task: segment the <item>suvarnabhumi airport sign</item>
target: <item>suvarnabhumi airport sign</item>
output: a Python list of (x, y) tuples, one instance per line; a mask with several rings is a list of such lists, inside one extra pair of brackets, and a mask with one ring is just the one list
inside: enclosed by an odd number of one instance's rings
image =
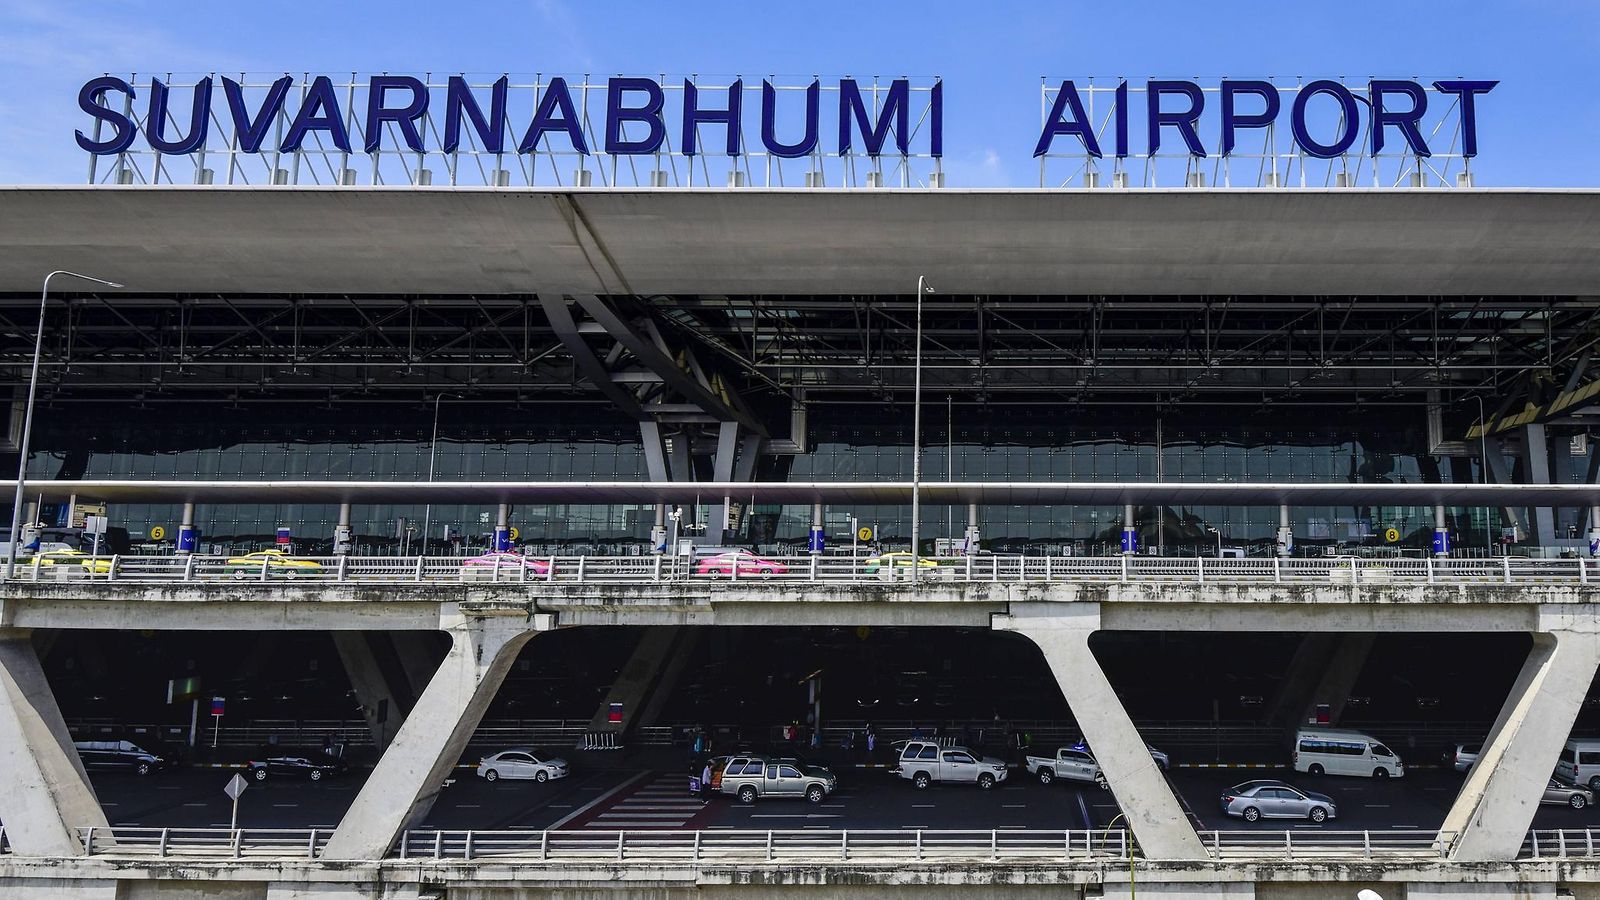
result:
[[(88, 120), (75, 139), (91, 156), (90, 180), (120, 183), (433, 184), (437, 174), (448, 184), (642, 185), (944, 186), (944, 83), (937, 77), (790, 79), (546, 76), (307, 75), (297, 76), (97, 77), (84, 84), (77, 100)], [(1277, 80), (1273, 79), (1046, 79), (1041, 94), (1043, 121), (1033, 147), (1042, 186), (1101, 186), (1104, 168), (1118, 186), (1161, 184), (1164, 170), (1183, 169), (1181, 184), (1206, 185), (1207, 163), (1230, 185), (1241, 162), (1258, 163), (1257, 184), (1305, 183), (1313, 163), (1342, 184), (1394, 175), (1432, 182), (1469, 182), (1468, 161), (1477, 154), (1477, 103), (1497, 82), (1460, 79)], [(1059, 179), (1050, 172), (1065, 159), (1072, 169)]]

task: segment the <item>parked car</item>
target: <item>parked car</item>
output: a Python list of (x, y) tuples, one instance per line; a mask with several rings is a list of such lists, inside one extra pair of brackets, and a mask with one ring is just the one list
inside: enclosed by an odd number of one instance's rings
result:
[(1297, 731), (1291, 765), (1295, 770), (1317, 776), (1325, 774), (1379, 777), (1404, 777), (1404, 767), (1399, 757), (1383, 744), (1370, 736), (1350, 730), (1304, 728)]
[(476, 772), (479, 777), (491, 782), (504, 778), (510, 780), (533, 780), (540, 783), (566, 777), (570, 772), (566, 759), (548, 757), (534, 749), (522, 747), (505, 750), (480, 759)]
[(548, 561), (530, 558), (514, 552), (490, 552), (466, 559), (461, 563), (460, 576), (465, 580), (471, 580), (499, 578), (516, 579), (522, 574), (543, 576), (549, 573), (550, 565)]
[(1461, 773), (1466, 773), (1476, 764), (1481, 750), (1481, 745), (1475, 744), (1456, 744), (1453, 753), (1449, 754), (1449, 761), (1456, 772)]
[(1600, 791), (1600, 740), (1588, 739), (1569, 739), (1561, 751), (1555, 769), (1556, 774), (1577, 784), (1586, 785), (1591, 791)]
[(164, 768), (169, 764), (166, 759), (128, 740), (89, 740), (75, 742), (75, 747), (83, 764), (86, 769), (117, 770), (131, 771), (142, 776)]
[(303, 778), (318, 782), (325, 777), (343, 774), (349, 769), (342, 760), (331, 757), (285, 755), (250, 761), (247, 766), (249, 777), (259, 782), (267, 780), (269, 776), (278, 777)]
[(727, 576), (736, 573), (740, 576), (752, 575), (765, 576), (787, 574), (790, 568), (783, 563), (761, 557), (747, 550), (732, 550), (702, 557), (697, 560), (695, 570), (696, 575)]
[(820, 803), (837, 788), (837, 780), (832, 772), (822, 766), (809, 766), (794, 758), (773, 758), (757, 755), (740, 755), (721, 760), (713, 768), (710, 790), (736, 797), (741, 803), (750, 804), (759, 798), (772, 797), (804, 798), (811, 803)]
[(1252, 823), (1264, 818), (1307, 819), (1315, 824), (1336, 818), (1336, 806), (1329, 796), (1317, 793), (1306, 792), (1280, 781), (1263, 780), (1246, 782), (1228, 789), (1220, 798), (1221, 809), (1227, 815), (1240, 818)]
[[(911, 568), (913, 561), (913, 555), (905, 551), (895, 551), (867, 557), (863, 562), (863, 571), (867, 574), (877, 574), (881, 568)], [(938, 569), (938, 563), (933, 559), (923, 556), (916, 559), (916, 566), (920, 569)]]
[(1583, 809), (1594, 802), (1594, 792), (1560, 777), (1551, 777), (1548, 781), (1540, 802), (1544, 804), (1567, 805), (1574, 809)]
[(975, 783), (979, 788), (987, 790), (1006, 779), (1009, 773), (1007, 765), (998, 758), (983, 756), (965, 747), (957, 746), (942, 749), (934, 742), (913, 740), (906, 743), (900, 754), (895, 772), (900, 778), (908, 780), (918, 789), (925, 789), (934, 782), (963, 783)]
[(238, 579), (247, 579), (253, 576), (259, 577), (264, 567), (268, 577), (291, 579), (318, 574), (324, 567), (316, 561), (292, 557), (279, 550), (273, 549), (255, 552), (226, 560), (224, 569)]
[(38, 565), (42, 568), (67, 567), (68, 572), (74, 570), (88, 573), (101, 574), (109, 573), (111, 569), (111, 560), (106, 557), (95, 557), (80, 550), (70, 549), (53, 549), (38, 554), (33, 558), (38, 560)]

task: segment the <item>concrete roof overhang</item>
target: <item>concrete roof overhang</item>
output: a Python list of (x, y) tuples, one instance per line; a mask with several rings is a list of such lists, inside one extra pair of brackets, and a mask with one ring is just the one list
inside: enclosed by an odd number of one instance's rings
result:
[(139, 293), (352, 294), (518, 294), (545, 292), (620, 294), (911, 294), (919, 274), (945, 294), (1366, 295), (1581, 295), (1600, 290), (1600, 191), (1508, 189), (771, 190), (767, 189), (527, 189), (380, 187), (83, 187), (0, 187), (0, 293), (33, 293), (52, 268), (75, 269), (124, 282)]
[[(132, 481), (27, 481), (27, 495), (57, 502), (73, 495), (116, 503), (218, 503), (491, 504), (635, 504), (717, 502), (724, 496), (764, 503), (813, 504), (908, 505), (913, 489), (909, 482), (787, 482), (783, 483), (647, 482), (528, 482)], [(921, 484), (922, 504), (1047, 505), (1111, 505), (1317, 506), (1372, 505), (1397, 506), (1537, 506), (1576, 507), (1600, 504), (1600, 485), (1571, 484), (1555, 485), (1228, 483), (1125, 482), (962, 482)], [(15, 492), (15, 480), (0, 483), (0, 495)]]

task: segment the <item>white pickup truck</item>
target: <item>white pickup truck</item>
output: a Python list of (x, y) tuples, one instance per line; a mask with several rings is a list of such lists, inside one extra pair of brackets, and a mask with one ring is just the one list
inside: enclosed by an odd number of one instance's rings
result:
[[(1080, 743), (1071, 747), (1061, 747), (1054, 757), (1027, 756), (1025, 762), (1026, 772), (1036, 775), (1041, 783), (1048, 784), (1057, 778), (1096, 783), (1103, 789), (1108, 787), (1100, 768), (1088, 747)], [(1168, 768), (1170, 762), (1166, 753), (1147, 747), (1158, 767), (1164, 770)]]

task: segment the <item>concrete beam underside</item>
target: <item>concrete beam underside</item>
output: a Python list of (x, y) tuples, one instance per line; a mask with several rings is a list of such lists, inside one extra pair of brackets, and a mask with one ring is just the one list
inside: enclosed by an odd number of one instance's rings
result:
[(1529, 654), (1472, 769), (1440, 828), (1442, 834), (1454, 835), (1449, 858), (1464, 862), (1515, 860), (1530, 827), (1545, 785), (1600, 665), (1600, 638), (1593, 619), (1578, 621), (1568, 618), (1564, 627), (1535, 633)]
[(106, 818), (92, 788), (42, 668), (28, 631), (20, 629), (0, 629), (0, 818), (13, 853), (32, 856), (75, 856), (83, 851), (76, 829), (83, 826), (107, 826)]
[(1369, 655), (1376, 636), (1368, 631), (1341, 634), (1315, 633), (1305, 635), (1298, 646), (1269, 716), (1270, 723), (1285, 725), (1299, 725), (1311, 719), (1321, 705), (1327, 704), (1330, 722), (1337, 723)]
[(1060, 607), (1045, 615), (997, 616), (992, 627), (1022, 634), (1041, 650), (1117, 801), (1146, 858), (1161, 860), (1203, 859), (1208, 855), (1199, 837), (1089, 647), (1089, 636), (1100, 628), (1100, 609), (1092, 603)]
[[(685, 626), (651, 626), (645, 628), (637, 645), (591, 719), (589, 731), (611, 731), (625, 737), (640, 725), (650, 724), (654, 712), (672, 691), (694, 645), (696, 630)], [(623, 717), (620, 724), (609, 722), (611, 703), (620, 703)]]
[(370, 860), (385, 857), (405, 829), (418, 825), (431, 808), (443, 785), (523, 646), (537, 633), (527, 623), (489, 620), (451, 628), (452, 646), (325, 847), (324, 860)]
[(413, 704), (413, 695), (404, 677), (396, 678), (398, 674), (387, 671), (380, 656), (381, 645), (392, 645), (388, 634), (351, 631), (333, 631), (330, 635), (355, 693), (375, 746), (381, 750), (387, 748)]

